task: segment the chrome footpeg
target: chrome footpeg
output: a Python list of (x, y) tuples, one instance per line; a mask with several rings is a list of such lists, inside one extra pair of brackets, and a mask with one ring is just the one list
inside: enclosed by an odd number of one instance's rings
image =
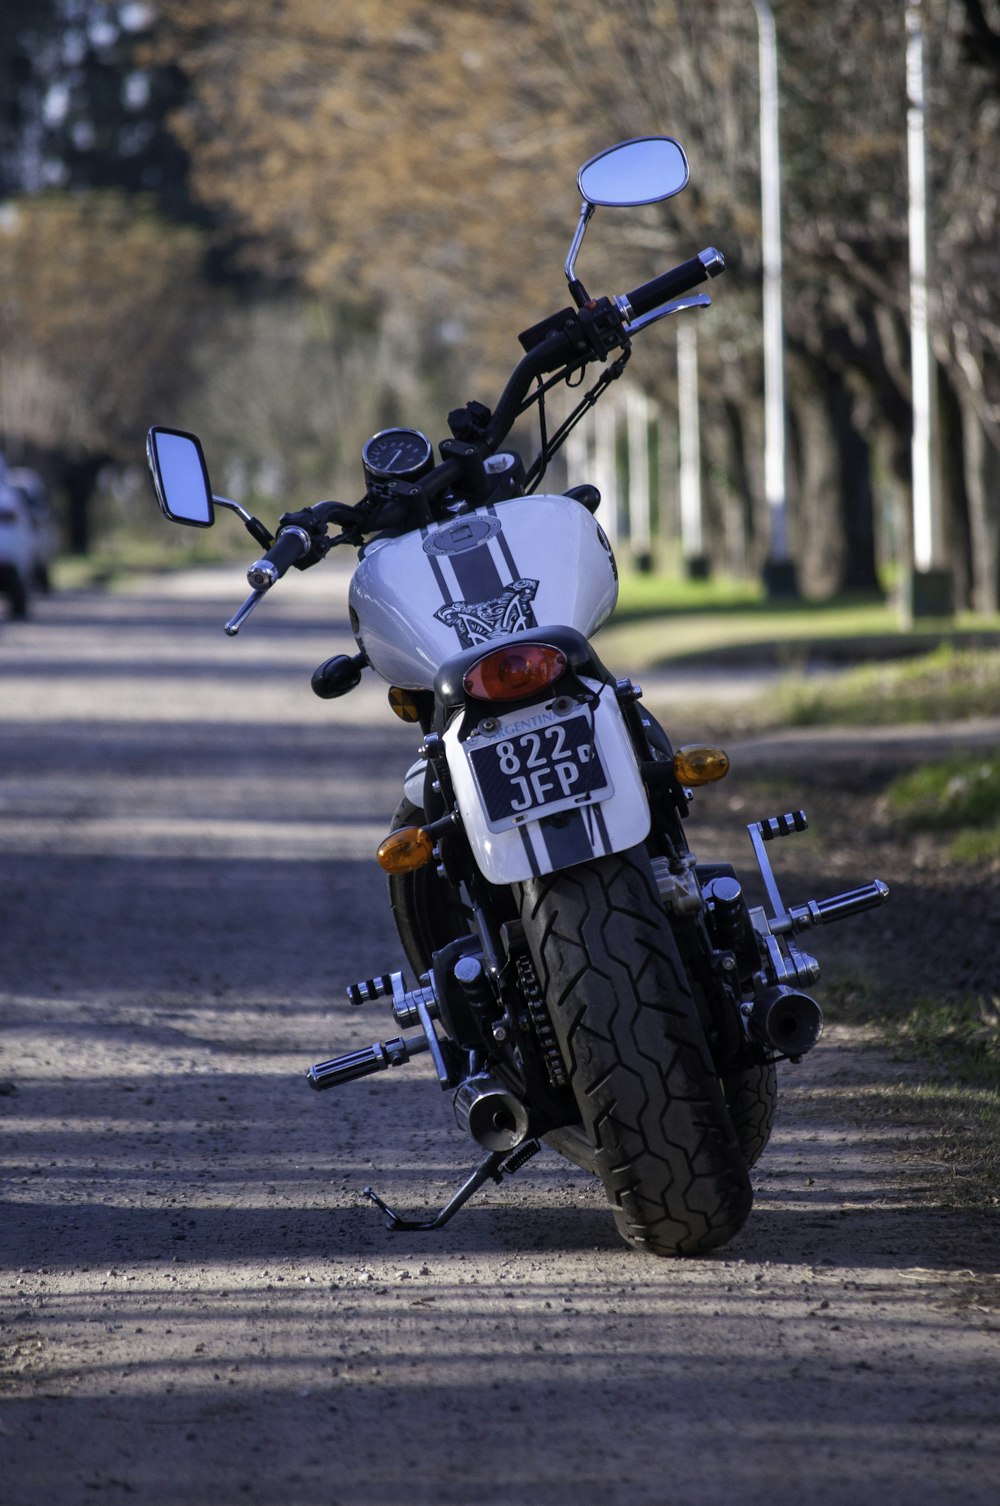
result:
[(415, 1055), (428, 1049), (429, 1043), (425, 1037), (398, 1038), (345, 1054), (310, 1066), (306, 1074), (310, 1086), (317, 1090), (322, 1090), (406, 1063)]
[[(777, 837), (787, 836), (808, 829), (806, 813), (802, 810), (748, 824), (747, 828), (773, 913), (766, 921), (767, 929), (772, 936), (787, 935), (853, 916), (885, 902), (889, 895), (889, 888), (882, 880), (876, 879), (858, 888), (818, 901), (811, 900), (802, 905), (788, 908), (783, 903), (765, 845)], [(762, 909), (751, 912), (755, 919), (763, 914)]]
[[(804, 905), (790, 908), (787, 913), (788, 929), (798, 932), (819, 925), (823, 925), (854, 916), (885, 902), (889, 895), (889, 888), (883, 881), (876, 879), (866, 885), (819, 901), (809, 901)], [(772, 922), (772, 930), (777, 930), (777, 925)]]

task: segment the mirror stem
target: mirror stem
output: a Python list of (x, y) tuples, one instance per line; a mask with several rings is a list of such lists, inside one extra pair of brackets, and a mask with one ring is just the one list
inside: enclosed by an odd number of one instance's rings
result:
[(256, 541), (266, 549), (271, 547), (275, 541), (273, 537), (262, 522), (249, 513), (242, 505), (232, 500), (213, 494), (212, 500), (215, 504), (233, 511), (240, 517), (246, 529)]
[(579, 308), (587, 301), (587, 295), (583, 286), (577, 279), (575, 273), (575, 262), (586, 230), (594, 211), (594, 205), (584, 201), (581, 206), (579, 222), (565, 263), (565, 274), (572, 294)]
[(583, 309), (588, 302), (590, 297), (581, 281), (575, 278), (569, 283), (569, 289), (577, 308)]

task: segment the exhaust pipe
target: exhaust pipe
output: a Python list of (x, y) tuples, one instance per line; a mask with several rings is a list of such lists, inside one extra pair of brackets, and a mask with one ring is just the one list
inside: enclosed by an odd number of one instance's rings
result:
[(754, 1037), (791, 1058), (798, 1058), (814, 1046), (823, 1029), (823, 1016), (820, 1007), (810, 996), (785, 984), (778, 984), (761, 992), (749, 1013), (749, 1030)]
[(455, 1092), (454, 1106), (457, 1123), (486, 1149), (493, 1152), (513, 1150), (526, 1139), (529, 1129), (529, 1115), (524, 1103), (487, 1072), (466, 1079)]

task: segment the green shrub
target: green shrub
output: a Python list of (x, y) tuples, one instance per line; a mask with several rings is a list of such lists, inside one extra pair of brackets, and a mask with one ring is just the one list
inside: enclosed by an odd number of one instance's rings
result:
[(951, 829), (959, 827), (990, 827), (1000, 822), (1000, 755), (990, 757), (963, 757), (923, 766), (899, 777), (890, 787), (888, 797), (890, 811), (907, 826), (916, 829)]

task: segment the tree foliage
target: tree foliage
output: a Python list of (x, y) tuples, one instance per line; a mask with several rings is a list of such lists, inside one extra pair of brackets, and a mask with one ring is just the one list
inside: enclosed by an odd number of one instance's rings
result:
[[(579, 161), (618, 138), (662, 130), (682, 137), (692, 162), (692, 186), (671, 203), (628, 215), (599, 214), (589, 234), (580, 271), (595, 291), (621, 291), (710, 243), (723, 248), (730, 268), (701, 341), (704, 434), (716, 538), (743, 536), (742, 556), (758, 564), (766, 544), (761, 493), (760, 216), (757, 25), (751, 0), (625, 0), (553, 6), (546, 0), (367, 0), (333, 6), (321, 0), (168, 0), (131, 7), (96, 0), (42, 0), (0, 26), (0, 68), (11, 36), (36, 35), (50, 86), (61, 77), (68, 106), (43, 139), (71, 185), (153, 191), (174, 220), (195, 217), (226, 275), (241, 267), (265, 303), (240, 329), (238, 311), (225, 313), (226, 348), (199, 356), (216, 380), (210, 404), (224, 430), (222, 390), (237, 391), (236, 350), (265, 382), (267, 321), (298, 298), (285, 340), (271, 340), (287, 394), (297, 359), (317, 374), (350, 371), (354, 355), (334, 360), (315, 336), (315, 317), (337, 332), (349, 308), (373, 317), (375, 367), (418, 404), (404, 365), (439, 373), (443, 351), (465, 384), (485, 398), (514, 356), (516, 332), (565, 300), (561, 267), (579, 203), (572, 176)], [(878, 548), (905, 551), (910, 432), (904, 0), (876, 8), (862, 0), (772, 0), (779, 35), (792, 533), (811, 590), (873, 585)], [(1000, 0), (921, 0), (928, 41), (934, 334), (941, 378), (942, 469), (957, 580), (980, 607), (995, 605), (1000, 582), (993, 517), (1000, 466), (1000, 291), (992, 272), (1000, 187), (995, 145), (1000, 107)], [(666, 332), (637, 344), (635, 373), (662, 398), (672, 402), (672, 345)], [(322, 464), (324, 425), (319, 407), (299, 436), (313, 463)], [(177, 254), (182, 289), (193, 275), (190, 243), (163, 239)], [(71, 66), (56, 44), (60, 22), (79, 36)], [(0, 159), (11, 162), (10, 134), (0, 122)], [(336, 432), (351, 433), (353, 421), (341, 403)], [(254, 429), (281, 441), (273, 415)]]
[[(575, 212), (572, 167), (613, 138), (666, 129), (683, 136), (694, 167), (691, 190), (664, 209), (598, 227), (588, 242), (586, 267), (619, 288), (710, 241), (725, 248), (731, 270), (705, 343), (713, 472), (737, 489), (760, 470), (758, 75), (756, 22), (749, 0), (716, 0), (691, 8), (666, 0), (578, 0), (569, 8), (522, 0), (493, 5), (397, 0), (334, 8), (315, 0), (263, 0), (205, 8), (190, 0), (164, 0), (165, 37), (184, 59), (192, 89), (174, 125), (193, 161), (195, 186), (259, 268), (300, 278), (316, 289), (410, 307), (429, 323), (458, 320), (499, 372), (513, 332), (558, 296), (558, 269)], [(798, 538), (818, 587), (873, 584), (878, 502), (872, 477), (883, 477), (882, 495), (905, 505), (909, 435), (904, 6), (874, 7), (857, 0), (819, 8), (807, 0), (774, 0), (780, 45), (792, 472)], [(982, 275), (995, 213), (995, 64), (988, 13), (977, 0), (957, 10), (943, 0), (925, 0), (933, 100), (949, 108), (932, 115), (938, 345), (944, 375), (969, 425), (974, 408), (990, 449), (992, 372), (997, 357), (993, 281)], [(952, 458), (945, 475), (958, 523), (969, 513), (969, 488)]]
[(0, 309), (4, 346), (15, 368), (7, 370), (8, 401), (16, 406), (8, 418), (26, 438), (41, 440), (56, 424), (68, 445), (119, 455), (135, 443), (135, 430), (152, 404), (176, 381), (196, 302), (201, 246), (197, 236), (182, 227), (169, 227), (151, 211), (143, 215), (120, 195), (109, 193), (74, 197), (54, 194), (9, 203), (0, 222)]
[(202, 247), (195, 231), (167, 224), (150, 209), (140, 213), (133, 201), (111, 191), (78, 197), (56, 194), (11, 200), (0, 213), (0, 347), (3, 351), (2, 419), (6, 434), (28, 458), (49, 456), (50, 468), (67, 489), (74, 512), (70, 521), (72, 542), (81, 549), (89, 543), (85, 505), (101, 462), (129, 460), (159, 405), (169, 401), (186, 371), (201, 293), (199, 281)]

